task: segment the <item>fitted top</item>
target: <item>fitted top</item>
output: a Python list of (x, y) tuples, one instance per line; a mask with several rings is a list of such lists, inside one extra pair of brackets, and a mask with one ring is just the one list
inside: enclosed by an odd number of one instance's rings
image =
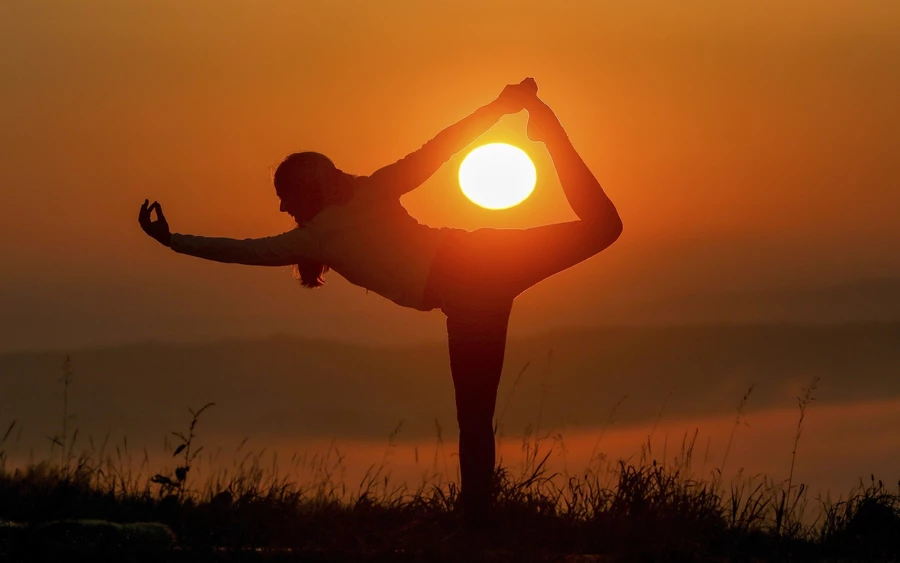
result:
[(279, 235), (244, 240), (171, 233), (170, 248), (177, 252), (220, 262), (267, 266), (286, 266), (308, 259), (325, 263), (351, 283), (372, 291), (400, 305), (423, 311), (433, 309), (425, 301), (425, 289), (432, 262), (445, 236), (461, 229), (435, 228), (421, 224), (409, 214), (399, 201), (400, 196), (424, 182), (454, 154), (466, 146), (497, 121), (502, 113), (488, 105), (445, 130), (418, 150), (368, 176), (356, 176), (353, 195), (347, 204), (327, 206), (304, 225)]

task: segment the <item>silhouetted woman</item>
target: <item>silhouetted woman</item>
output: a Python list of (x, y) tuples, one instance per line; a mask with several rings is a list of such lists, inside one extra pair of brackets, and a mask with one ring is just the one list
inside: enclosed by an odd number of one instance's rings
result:
[[(291, 215), (299, 226), (286, 233), (266, 238), (241, 240), (170, 233), (159, 203), (143, 203), (138, 220), (148, 235), (177, 252), (220, 262), (267, 266), (295, 265), (303, 286), (314, 288), (324, 284), (323, 275), (331, 268), (354, 284), (366, 288), (402, 306), (424, 311), (440, 309), (446, 316), (450, 361), (457, 411), (461, 476), (461, 501), (465, 523), (475, 527), (485, 522), (492, 501), (495, 449), (492, 422), (504, 355), (508, 321), (514, 298), (533, 285), (596, 254), (617, 240), (623, 227), (615, 207), (574, 148), (552, 110), (537, 97), (537, 86), (532, 78), (505, 88), (497, 99), (443, 131), (417, 151), (367, 176), (354, 176), (339, 170), (326, 156), (308, 151), (287, 156), (274, 173), (274, 185), (281, 202), (280, 210)], [(495, 124), (503, 115), (529, 110), (528, 136), (546, 144), (568, 201), (580, 220), (525, 229), (480, 229), (473, 231), (449, 228), (433, 228), (419, 223), (400, 205), (399, 197), (420, 185), (453, 156)], [(158, 220), (150, 221), (155, 208)]]

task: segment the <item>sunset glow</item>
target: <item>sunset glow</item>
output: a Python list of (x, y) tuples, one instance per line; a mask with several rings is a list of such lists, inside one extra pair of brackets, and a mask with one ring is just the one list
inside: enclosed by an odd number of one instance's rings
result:
[(473, 202), (482, 207), (490, 209), (504, 209), (517, 205), (526, 199), (533, 191), (536, 181), (536, 169), (530, 158), (523, 150), (505, 143), (491, 143), (477, 148), (470, 152), (463, 161), (459, 170), (459, 183), (464, 194)]
[(900, 561), (900, 103), (900, 0), (621, 2), (174, 0), (144, 2), (29, 0), (2, 4), (0, 101), (0, 438), (0, 553), (18, 561), (99, 551), (112, 561), (208, 553), (225, 560), (263, 551), (285, 559), (545, 560)]

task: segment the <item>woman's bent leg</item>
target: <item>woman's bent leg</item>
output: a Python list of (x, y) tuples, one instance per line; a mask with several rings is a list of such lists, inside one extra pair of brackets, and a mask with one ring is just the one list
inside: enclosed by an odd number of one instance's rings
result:
[(524, 229), (482, 229), (469, 233), (470, 258), (466, 263), (468, 268), (479, 273), (477, 283), (482, 291), (489, 291), (496, 295), (512, 298), (539, 282), (555, 274), (565, 270), (597, 254), (615, 241), (615, 236), (589, 222), (583, 220)]
[(490, 287), (495, 294), (515, 296), (543, 279), (568, 268), (596, 254), (617, 240), (622, 230), (622, 222), (614, 205), (604, 192), (600, 184), (575, 149), (550, 108), (536, 98), (529, 108), (529, 130), (537, 129), (550, 154), (566, 197), (572, 208), (582, 220), (521, 230), (511, 229), (485, 229), (474, 232), (465, 243), (467, 259), (461, 260), (467, 267), (480, 273), (479, 285)]
[(558, 177), (568, 202), (577, 216), (583, 221), (597, 224), (598, 228), (621, 228), (620, 218), (614, 205), (605, 193), (601, 185), (574, 147), (551, 108), (535, 97), (532, 103), (526, 106), (529, 112), (529, 132), (533, 127), (540, 130), (540, 140), (544, 142), (551, 157)]
[(493, 418), (498, 388), (503, 364), (509, 315), (512, 301), (500, 306), (469, 304), (462, 306), (451, 303), (445, 304), (443, 309), (447, 317), (447, 325), (451, 371), (454, 384), (459, 432), (459, 451), (461, 482), (460, 498), (465, 524), (470, 527), (482, 527), (488, 519), (495, 493), (493, 480), (495, 461), (495, 447), (493, 431)]

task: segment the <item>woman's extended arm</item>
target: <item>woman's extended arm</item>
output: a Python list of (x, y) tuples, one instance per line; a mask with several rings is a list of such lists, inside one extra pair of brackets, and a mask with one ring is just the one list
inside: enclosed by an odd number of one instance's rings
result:
[(526, 97), (538, 88), (533, 79), (527, 78), (520, 83), (506, 86), (498, 98), (477, 110), (467, 117), (443, 130), (419, 149), (393, 164), (384, 167), (373, 173), (365, 180), (368, 184), (366, 188), (389, 194), (394, 197), (398, 197), (416, 188), (432, 175), (455, 154), (467, 146), (494, 125), (504, 115), (517, 112), (523, 109)]
[[(216, 237), (207, 237), (174, 233), (170, 233), (168, 224), (159, 204), (155, 202), (149, 206), (146, 199), (139, 212), (139, 222), (142, 228), (148, 235), (176, 252), (219, 262), (264, 266), (283, 266), (295, 264), (299, 261), (316, 257), (318, 245), (306, 229), (298, 228), (279, 235), (256, 239), (236, 239)], [(151, 221), (151, 213), (155, 208), (157, 212), (157, 221)]]
[(207, 237), (174, 233), (171, 236), (170, 248), (179, 253), (219, 262), (260, 266), (284, 266), (296, 264), (300, 261), (316, 256), (314, 242), (305, 228), (300, 227), (282, 234), (258, 239), (236, 239), (217, 237)]

